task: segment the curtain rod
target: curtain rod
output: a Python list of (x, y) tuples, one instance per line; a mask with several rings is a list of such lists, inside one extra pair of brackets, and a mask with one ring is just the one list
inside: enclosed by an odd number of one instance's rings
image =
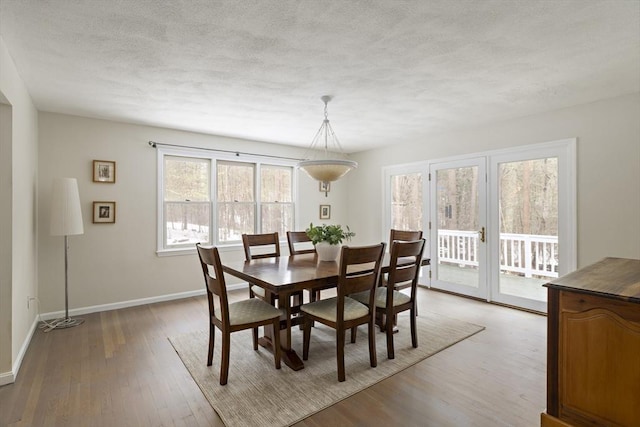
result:
[(158, 146), (162, 146), (184, 148), (195, 149), (207, 151), (211, 151), (229, 153), (235, 154), (236, 156), (245, 155), (257, 156), (264, 157), (282, 159), (299, 161), (303, 159), (289, 157), (260, 154), (243, 152), (231, 150), (216, 149), (182, 145), (163, 143), (152, 141), (148, 141), (149, 146), (155, 148)]

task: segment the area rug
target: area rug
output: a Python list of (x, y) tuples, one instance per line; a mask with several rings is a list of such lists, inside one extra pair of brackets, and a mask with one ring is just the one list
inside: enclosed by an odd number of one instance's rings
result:
[[(206, 367), (208, 332), (204, 330), (169, 338), (175, 350), (213, 408), (228, 427), (245, 426), (288, 426), (303, 419), (415, 364), (483, 330), (483, 327), (421, 310), (417, 318), (418, 338), (418, 348), (411, 347), (409, 318), (400, 314), (398, 321), (400, 331), (394, 335), (395, 359), (387, 359), (385, 335), (377, 329), (376, 338), (378, 366), (372, 369), (369, 364), (367, 330), (365, 325), (358, 329), (357, 344), (350, 343), (350, 333), (346, 336), (345, 359), (346, 381), (341, 383), (337, 379), (335, 340), (335, 331), (317, 323), (312, 330), (309, 357), (304, 369), (295, 372), (282, 363), (282, 370), (275, 370), (273, 355), (261, 346), (257, 352), (253, 350), (250, 330), (233, 333), (232, 338), (228, 384), (222, 387), (219, 383), (221, 336), (217, 329), (213, 365)], [(302, 352), (302, 331), (296, 328), (292, 333), (293, 347), (301, 356)]]

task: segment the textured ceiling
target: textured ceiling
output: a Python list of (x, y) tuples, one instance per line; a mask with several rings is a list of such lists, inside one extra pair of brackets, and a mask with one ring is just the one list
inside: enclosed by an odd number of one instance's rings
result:
[(640, 0), (489, 1), (307, 0), (191, 0), (175, 1), (153, 0), (0, 0), (0, 33), (38, 109), (43, 110), (308, 147), (323, 118), (322, 94), (335, 96), (329, 107), (329, 118), (347, 153), (407, 141), (429, 141), (427, 135), (472, 125), (522, 116), (640, 91)]

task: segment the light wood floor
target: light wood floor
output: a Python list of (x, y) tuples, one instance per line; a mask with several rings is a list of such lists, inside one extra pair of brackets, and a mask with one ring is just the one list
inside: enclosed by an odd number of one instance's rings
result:
[[(87, 315), (83, 326), (46, 333), (36, 332), (25, 357), (15, 384), (0, 387), (0, 426), (223, 426), (222, 422), (204, 397), (168, 341), (168, 336), (206, 328), (207, 309), (205, 296)], [(427, 310), (485, 326), (485, 330), (301, 422), (297, 426), (539, 426), (539, 415), (545, 408), (546, 360), (546, 317), (420, 288), (419, 295), (419, 313)], [(236, 296), (245, 297), (247, 290), (234, 292)], [(203, 347), (203, 364), (207, 350)]]

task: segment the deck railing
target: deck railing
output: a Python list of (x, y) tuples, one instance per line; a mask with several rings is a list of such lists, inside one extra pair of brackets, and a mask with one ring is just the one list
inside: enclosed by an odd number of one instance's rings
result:
[[(501, 271), (513, 273), (529, 278), (533, 276), (550, 277), (558, 277), (558, 236), (516, 234), (510, 233), (501, 233), (499, 246)], [(478, 266), (477, 252), (478, 244), (478, 233), (473, 231), (445, 230), (440, 229), (438, 235), (439, 261), (465, 266)]]

